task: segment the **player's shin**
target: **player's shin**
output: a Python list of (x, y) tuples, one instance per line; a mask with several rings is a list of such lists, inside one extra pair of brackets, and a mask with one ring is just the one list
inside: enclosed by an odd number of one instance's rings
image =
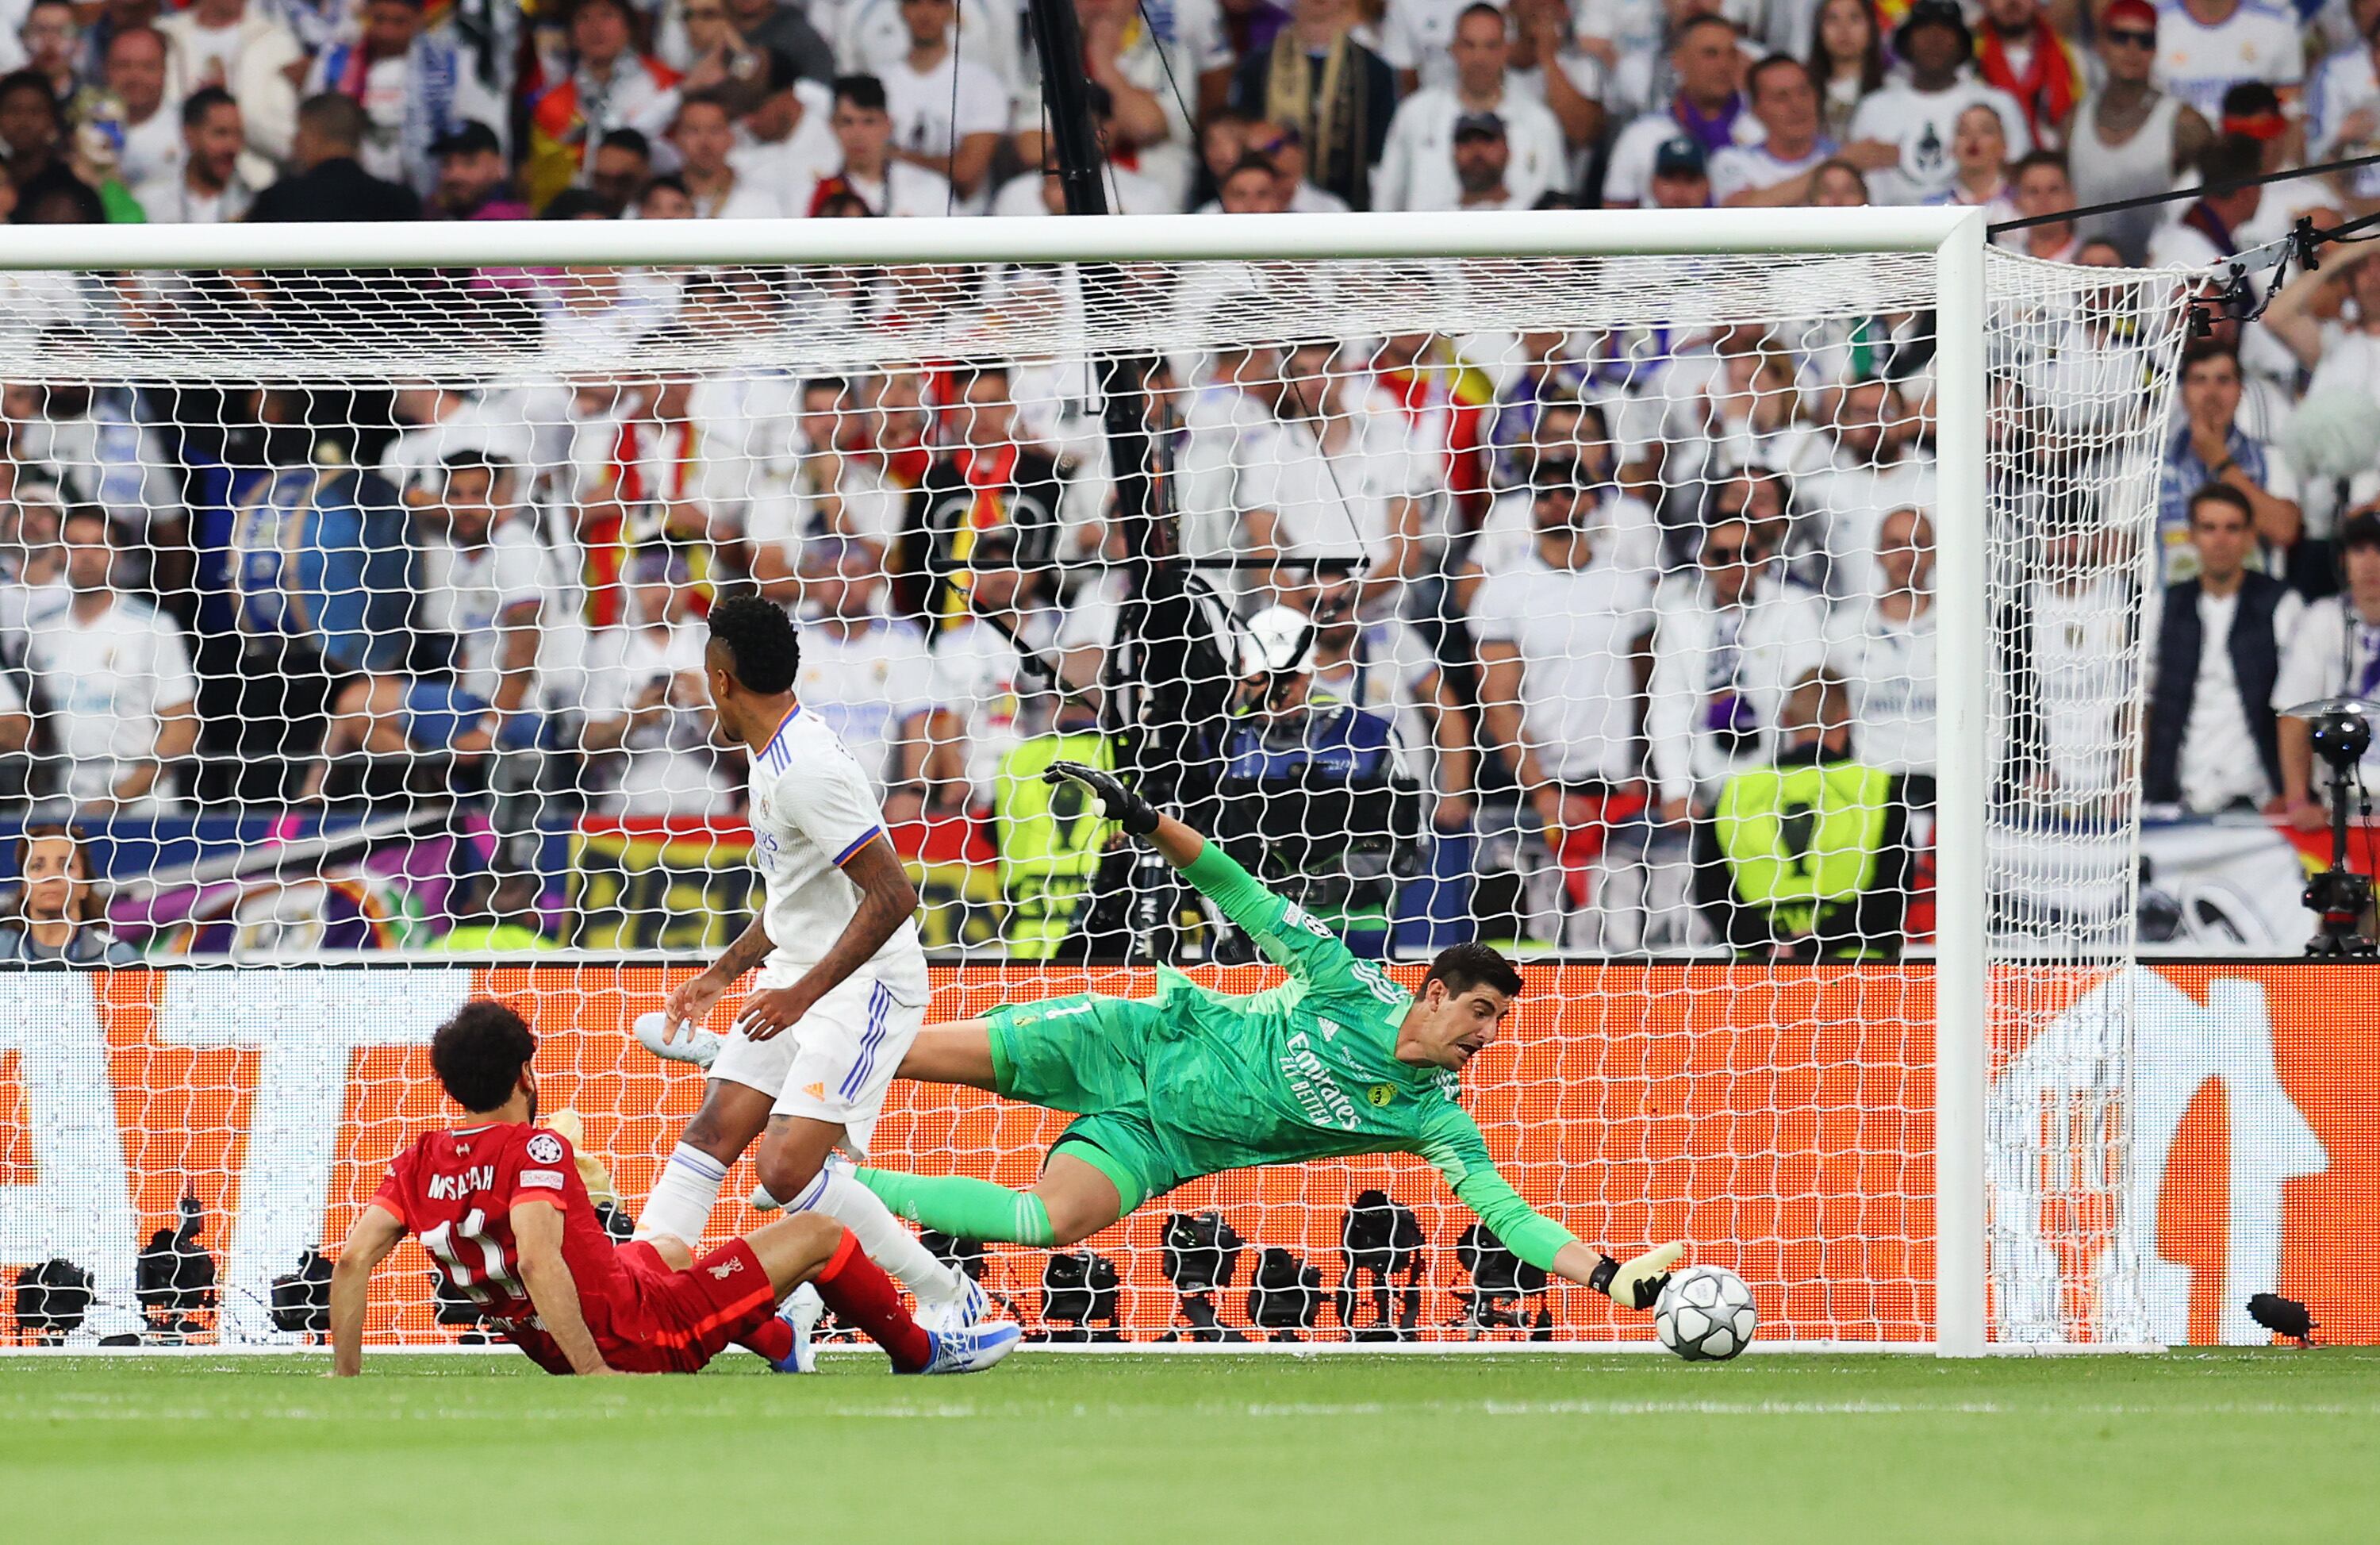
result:
[(855, 1172), (856, 1180), (884, 1201), (893, 1214), (919, 1226), (936, 1229), (960, 1238), (991, 1242), (1010, 1242), (1048, 1248), (1057, 1242), (1047, 1208), (1038, 1197), (978, 1180), (956, 1176), (928, 1177), (861, 1167)]
[(691, 1246), (702, 1238), (728, 1167), (705, 1151), (682, 1142), (675, 1149), (652, 1188), (640, 1213), (635, 1237), (643, 1239), (662, 1235), (677, 1237)]
[(965, 1283), (957, 1272), (943, 1265), (896, 1219), (881, 1198), (841, 1169), (829, 1168), (809, 1209), (835, 1219), (858, 1240), (863, 1251), (916, 1296), (922, 1313), (945, 1307), (963, 1296)]
[(846, 1230), (837, 1249), (811, 1281), (824, 1301), (843, 1323), (856, 1327), (886, 1351), (896, 1369), (910, 1373), (923, 1369), (932, 1360), (932, 1343), (926, 1331), (910, 1316), (890, 1277), (868, 1257), (855, 1235)]

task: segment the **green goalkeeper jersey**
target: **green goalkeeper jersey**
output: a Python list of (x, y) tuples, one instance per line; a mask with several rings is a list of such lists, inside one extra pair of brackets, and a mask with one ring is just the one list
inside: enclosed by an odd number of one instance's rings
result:
[(1461, 1198), (1523, 1259), (1544, 1268), (1572, 1235), (1526, 1204), (1497, 1171), (1476, 1123), (1460, 1104), (1460, 1079), (1453, 1070), (1402, 1063), (1394, 1055), (1399, 1028), (1414, 999), (1377, 963), (1357, 958), (1321, 920), (1264, 887), (1212, 842), (1184, 874), (1290, 976), (1282, 985), (1244, 997), (1201, 988), (1176, 971), (1160, 970), (1159, 1015), (1144, 1061), (1152, 1114), (1188, 1174), (1375, 1152), (1414, 1152), (1440, 1170)]

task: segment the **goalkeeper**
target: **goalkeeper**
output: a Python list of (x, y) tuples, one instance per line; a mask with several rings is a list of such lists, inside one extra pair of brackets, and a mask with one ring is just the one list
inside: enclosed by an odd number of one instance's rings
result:
[(1059, 760), (1043, 776), (1081, 783), (1129, 834), (1146, 839), (1292, 977), (1287, 984), (1242, 999), (1207, 991), (1167, 970), (1153, 1000), (1080, 995), (998, 1007), (985, 1017), (922, 1030), (900, 1065), (901, 1077), (980, 1088), (1026, 1103), (1080, 1113), (1051, 1150), (1038, 1185), (1021, 1193), (985, 1181), (859, 1168), (856, 1178), (915, 1223), (965, 1239), (1067, 1246), (1111, 1225), (1150, 1198), (1200, 1176), (1243, 1167), (1377, 1152), (1415, 1152), (1443, 1172), (1456, 1193), (1522, 1259), (1641, 1310), (1651, 1308), (1684, 1246), (1668, 1244), (1623, 1263), (1590, 1249), (1524, 1202), (1494, 1167), (1479, 1128), (1458, 1102), (1461, 1070), (1492, 1040), (1521, 983), (1514, 967), (1484, 944), (1455, 945), (1437, 956), (1417, 998), (1394, 984), (1378, 964), (1361, 960), (1303, 908), (1269, 892), (1220, 849), (1128, 790), (1115, 775)]

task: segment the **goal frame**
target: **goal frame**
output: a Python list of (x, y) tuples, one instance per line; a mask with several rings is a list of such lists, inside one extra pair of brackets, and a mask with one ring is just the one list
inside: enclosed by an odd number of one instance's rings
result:
[(1111, 216), (1086, 221), (1026, 218), (46, 226), (14, 226), (0, 246), (0, 271), (403, 269), (569, 265), (759, 265), (1302, 260), (1562, 259), (1671, 255), (1932, 254), (1935, 267), (1936, 392), (1938, 803), (1936, 833), (1934, 1352), (1945, 1358), (1988, 1354), (1985, 1118), (1988, 1087), (1985, 841), (1987, 681), (1985, 213), (1976, 208), (1864, 208), (1470, 213), (1454, 221), (1415, 213)]

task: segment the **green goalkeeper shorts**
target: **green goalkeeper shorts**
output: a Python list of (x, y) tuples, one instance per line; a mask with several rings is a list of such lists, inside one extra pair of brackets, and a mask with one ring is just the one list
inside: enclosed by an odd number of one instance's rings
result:
[(1124, 1216), (1149, 1198), (1172, 1189), (1188, 1178), (1156, 1130), (1144, 1067), (1145, 1054), (1162, 1016), (1155, 1001), (1086, 993), (995, 1008), (987, 1016), (997, 1092), (1007, 1098), (1048, 1109), (1080, 1113), (1054, 1145), (1102, 1171), (1118, 1187)]

